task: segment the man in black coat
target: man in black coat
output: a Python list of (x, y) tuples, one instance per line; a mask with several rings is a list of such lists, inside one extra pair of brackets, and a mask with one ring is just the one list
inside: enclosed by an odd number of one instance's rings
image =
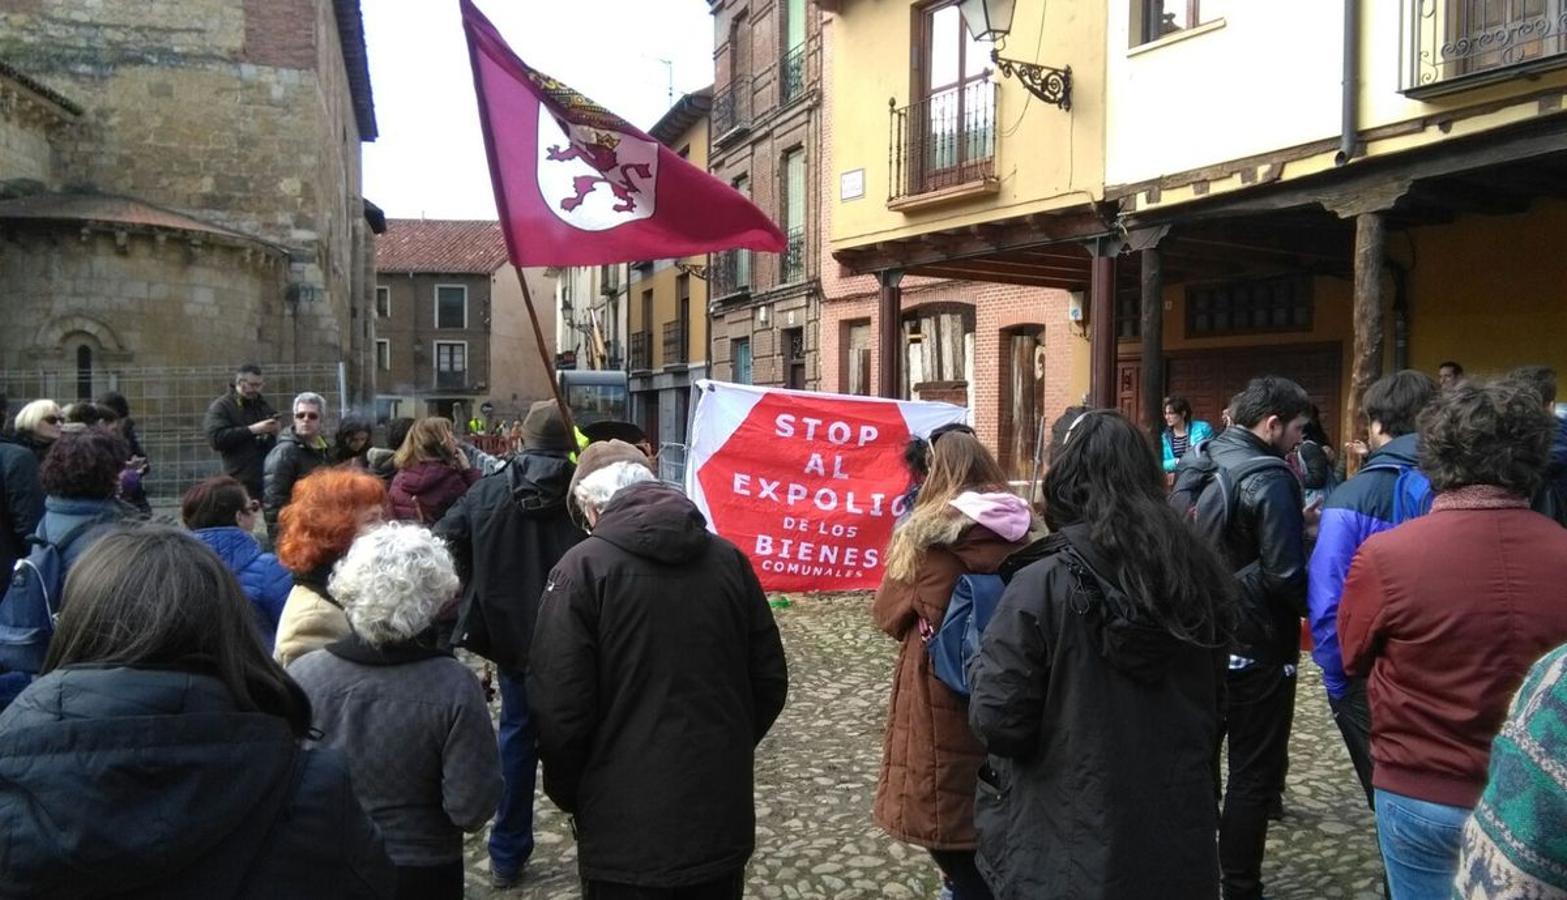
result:
[[(1300, 651), (1300, 620), (1307, 614), (1305, 532), (1302, 485), (1282, 458), (1300, 442), (1311, 404), (1304, 389), (1289, 379), (1267, 376), (1254, 379), (1232, 402), (1233, 425), (1207, 443), (1204, 450), (1235, 484), (1234, 508), (1218, 546), (1238, 582), (1239, 620), (1230, 644), (1225, 731), (1228, 739), (1229, 771), (1220, 826), (1220, 859), (1225, 900), (1254, 900), (1262, 895), (1261, 874), (1270, 805), (1282, 792), (1295, 702), (1296, 674)], [(1277, 465), (1258, 463), (1277, 457)]]
[(261, 394), (264, 382), (260, 368), (254, 364), (245, 364), (238, 370), (231, 391), (213, 401), (206, 412), (203, 428), (211, 447), (222, 456), (225, 472), (244, 484), (253, 499), (261, 499), (263, 491), (263, 462), (275, 444), (281, 425), (278, 414)]
[(537, 722), (546, 794), (574, 818), (580, 870), (587, 898), (643, 897), (654, 891), (704, 898), (740, 898), (744, 888), (744, 868), (754, 848), (753, 751), (783, 708), (787, 692), (787, 669), (778, 630), (750, 563), (736, 546), (706, 530), (704, 517), (679, 489), (657, 482), (644, 455), (625, 442), (609, 441), (584, 450), (572, 492), (593, 530), (554, 567), (540, 604), (527, 686)]
[[(16, 561), (28, 554), (27, 540), (34, 532), (43, 514), (44, 496), (39, 479), (38, 459), (30, 449), (0, 434), (0, 567), (0, 576), (8, 579)], [(7, 412), (7, 399), (0, 394), (0, 422), (5, 420)]]
[(292, 426), (280, 436), (264, 460), (262, 502), (265, 521), (269, 537), (276, 540), (279, 514), (291, 500), (292, 492), (296, 483), (318, 469), (331, 465), (330, 446), (321, 432), (327, 401), (320, 395), (309, 391), (296, 395), (292, 404)]
[(533, 849), (533, 803), (538, 757), (524, 679), (538, 606), (550, 569), (584, 536), (567, 508), (568, 487), (575, 467), (568, 458), (573, 446), (558, 410), (551, 400), (532, 405), (523, 423), (524, 450), (499, 471), (480, 480), (446, 514), (433, 530), (450, 546), (465, 586), (454, 642), (496, 663), (502, 704), (498, 734), (504, 789), (489, 840), (492, 885), (501, 889), (516, 883)]

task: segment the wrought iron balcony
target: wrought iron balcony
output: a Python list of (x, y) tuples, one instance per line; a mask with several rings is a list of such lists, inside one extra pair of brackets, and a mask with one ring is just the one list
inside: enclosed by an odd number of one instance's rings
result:
[(689, 363), (689, 331), (688, 324), (678, 319), (664, 323), (662, 332), (663, 342), (663, 361), (666, 366)]
[(736, 75), (721, 89), (715, 93), (711, 112), (712, 126), (715, 142), (721, 142), (727, 137), (748, 130), (753, 121), (752, 98), (752, 78), (748, 75)]
[(722, 252), (712, 255), (708, 280), (713, 302), (748, 294), (752, 286), (752, 251), (742, 249)]
[(780, 62), (779, 74), (780, 94), (780, 105), (785, 105), (793, 101), (804, 93), (806, 84), (806, 45), (802, 44), (786, 54)]
[(629, 337), (629, 368), (634, 371), (650, 369), (652, 364), (651, 352), (652, 346), (652, 337), (650, 331), (632, 333)]
[(806, 253), (805, 230), (802, 226), (788, 230), (786, 248), (780, 259), (780, 284), (793, 284), (806, 280)]
[(891, 108), (891, 194), (889, 200), (922, 194), (993, 178), (995, 170), (997, 85), (986, 78), (941, 91), (902, 108)]
[(443, 371), (436, 372), (435, 387), (439, 390), (464, 390), (468, 387), (466, 370), (448, 371)]
[(1407, 0), (1405, 33), (1407, 42), (1402, 86), (1405, 93), (1421, 98), (1510, 78), (1529, 72), (1567, 65), (1567, 10), (1559, 0)]

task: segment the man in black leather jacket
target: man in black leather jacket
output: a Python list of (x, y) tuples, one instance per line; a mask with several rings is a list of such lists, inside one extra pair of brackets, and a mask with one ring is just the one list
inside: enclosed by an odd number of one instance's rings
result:
[[(1239, 618), (1231, 642), (1225, 729), (1229, 742), (1229, 775), (1220, 827), (1220, 855), (1225, 900), (1261, 898), (1261, 873), (1270, 804), (1282, 790), (1295, 697), (1301, 619), (1306, 613), (1306, 563), (1302, 487), (1282, 458), (1300, 441), (1311, 403), (1304, 389), (1288, 379), (1267, 376), (1253, 379), (1232, 403), (1234, 425), (1210, 441), (1207, 451), (1221, 468), (1234, 473), (1245, 465), (1250, 471), (1235, 485), (1237, 500), (1220, 548), (1239, 582)], [(1277, 457), (1280, 465), (1254, 465), (1258, 457)]]

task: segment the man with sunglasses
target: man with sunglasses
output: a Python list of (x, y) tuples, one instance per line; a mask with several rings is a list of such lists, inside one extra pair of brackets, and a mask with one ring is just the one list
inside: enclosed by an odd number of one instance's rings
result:
[(321, 432), (326, 404), (323, 396), (307, 391), (296, 396), (293, 402), (293, 425), (279, 437), (276, 445), (266, 456), (264, 472), (263, 506), (268, 534), (275, 541), (278, 514), (289, 502), (295, 483), (319, 468), (330, 465), (329, 444)]
[(263, 495), (263, 462), (275, 445), (281, 427), (280, 416), (261, 394), (264, 382), (260, 368), (253, 364), (245, 364), (237, 371), (231, 391), (211, 402), (204, 420), (204, 431), (212, 448), (222, 456), (225, 473), (240, 481), (254, 498)]

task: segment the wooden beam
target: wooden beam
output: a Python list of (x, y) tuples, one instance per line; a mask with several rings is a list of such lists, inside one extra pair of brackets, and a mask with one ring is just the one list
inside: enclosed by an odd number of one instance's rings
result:
[(1090, 406), (1113, 409), (1116, 405), (1116, 375), (1115, 290), (1117, 257), (1120, 247), (1119, 242), (1098, 241), (1092, 264), (1090, 299)]
[(1351, 383), (1344, 424), (1343, 434), (1359, 436), (1363, 431), (1360, 419), (1364, 392), (1369, 385), (1382, 374), (1383, 334), (1382, 330), (1383, 280), (1386, 249), (1384, 216), (1379, 212), (1366, 212), (1356, 216), (1356, 239), (1353, 306), (1353, 349)]
[(1163, 419), (1164, 376), (1163, 327), (1164, 322), (1162, 264), (1159, 250), (1152, 246), (1140, 251), (1141, 273), (1141, 332), (1142, 352), (1141, 361), (1142, 425), (1148, 431), (1155, 446), (1159, 445)]
[(1042, 288), (1052, 288), (1070, 291), (1083, 289), (1088, 282), (1087, 274), (1080, 278), (1055, 275), (1025, 275), (1006, 273), (987, 272), (980, 276), (962, 269), (949, 266), (932, 265), (919, 267), (908, 271), (910, 275), (964, 281), (984, 281), (993, 283)]
[(900, 381), (902, 367), (901, 354), (902, 339), (901, 330), (901, 282), (904, 274), (901, 270), (893, 269), (877, 273), (880, 289), (878, 301), (878, 324), (879, 396), (891, 399), (901, 399)]

